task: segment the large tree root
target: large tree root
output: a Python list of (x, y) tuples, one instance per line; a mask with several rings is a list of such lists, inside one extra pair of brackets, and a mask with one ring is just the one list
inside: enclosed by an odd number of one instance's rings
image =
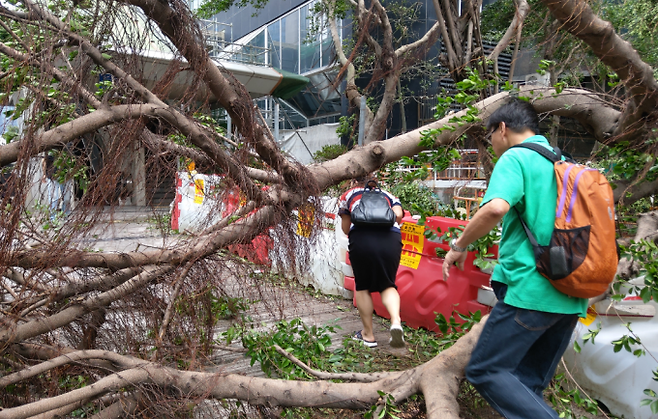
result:
[[(306, 368), (313, 375), (322, 377), (324, 381), (292, 381), (200, 372), (182, 371), (106, 351), (79, 351), (70, 353), (10, 375), (0, 378), (0, 386), (4, 387), (63, 365), (92, 359), (104, 360), (121, 367), (121, 371), (107, 376), (88, 386), (73, 390), (67, 393), (20, 406), (1, 410), (0, 419), (13, 419), (26, 418), (60, 409), (85, 401), (93, 400), (110, 393), (136, 387), (142, 384), (154, 384), (163, 388), (175, 389), (184, 396), (242, 400), (254, 405), (275, 406), (321, 407), (365, 409), (376, 404), (380, 398), (378, 390), (392, 395), (398, 404), (415, 394), (421, 393), (425, 396), (429, 419), (459, 419), (459, 407), (456, 400), (460, 382), (464, 376), (464, 369), (482, 329), (486, 318), (452, 346), (427, 363), (406, 371), (398, 372), (367, 374), (335, 374), (319, 372)], [(358, 382), (337, 383), (330, 381), (335, 379), (354, 380)]]

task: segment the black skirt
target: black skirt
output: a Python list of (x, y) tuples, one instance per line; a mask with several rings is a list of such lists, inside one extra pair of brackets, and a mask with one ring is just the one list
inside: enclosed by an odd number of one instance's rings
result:
[(389, 229), (356, 227), (349, 232), (349, 257), (354, 274), (356, 291), (367, 290), (371, 292), (380, 292), (390, 287), (396, 287), (395, 280), (400, 261), (402, 246), (400, 230), (394, 229)]

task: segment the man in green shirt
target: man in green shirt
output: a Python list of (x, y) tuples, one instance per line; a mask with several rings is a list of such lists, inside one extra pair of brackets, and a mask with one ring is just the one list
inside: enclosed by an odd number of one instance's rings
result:
[[(552, 150), (547, 140), (539, 134), (537, 113), (529, 102), (513, 99), (492, 114), (487, 125), (494, 151), (499, 158), (493, 172), (480, 208), (458, 239), (452, 240), (443, 265), (443, 276), (446, 281), (454, 264), (463, 270), (468, 245), (486, 234), (502, 220), (502, 234), (499, 246), (499, 263), (494, 270), (491, 283), (498, 300), (486, 323), (466, 369), (466, 377), (489, 403), (505, 418), (558, 418), (557, 414), (544, 402), (543, 394), (568, 344), (579, 316), (584, 317), (587, 307), (587, 300), (568, 296), (558, 291), (537, 271), (533, 250), (519, 219), (519, 213), (532, 230), (541, 246), (549, 243), (554, 224), (557, 195), (557, 187), (552, 163), (533, 150), (512, 147), (523, 142), (539, 143)], [(519, 211), (509, 211), (513, 207)]]

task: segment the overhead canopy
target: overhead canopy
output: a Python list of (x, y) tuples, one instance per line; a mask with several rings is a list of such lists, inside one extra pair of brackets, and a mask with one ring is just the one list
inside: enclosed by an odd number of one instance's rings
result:
[(271, 93), (271, 95), (282, 99), (288, 99), (294, 96), (302, 90), (310, 82), (309, 78), (285, 70), (273, 68), (282, 75), (281, 81)]
[[(270, 95), (284, 99), (289, 99), (301, 91), (311, 81), (306, 77), (283, 70), (260, 65), (247, 64), (231, 61), (214, 59), (220, 70), (229, 72), (245, 86), (250, 95), (254, 98)], [(173, 58), (172, 54), (156, 51), (138, 52), (144, 62), (145, 76), (147, 87), (150, 88), (163, 77)], [(172, 99), (181, 97), (193, 79), (193, 74), (189, 71), (182, 71), (176, 76), (168, 96)], [(205, 88), (199, 90), (197, 93), (201, 101), (206, 95)]]

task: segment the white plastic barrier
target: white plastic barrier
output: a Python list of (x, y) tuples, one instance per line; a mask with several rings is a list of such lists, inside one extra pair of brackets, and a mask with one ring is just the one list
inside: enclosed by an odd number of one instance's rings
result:
[[(311, 243), (309, 263), (307, 267), (298, 266), (297, 270), (301, 276), (297, 279), (304, 285), (310, 285), (324, 294), (338, 295), (351, 300), (353, 292), (344, 288), (344, 277), (339, 259), (341, 251), (336, 239), (336, 234), (334, 230), (334, 223), (337, 216), (337, 198), (321, 197), (324, 214), (322, 230), (317, 235)], [(300, 225), (297, 231), (297, 239), (301, 247), (309, 244), (308, 232)], [(273, 251), (277, 251), (279, 241), (275, 235), (271, 233), (274, 242)], [(285, 274), (288, 270), (286, 266), (277, 266), (277, 268)], [(275, 257), (271, 258), (274, 263), (279, 259)], [(343, 263), (345, 255), (343, 250)], [(312, 219), (316, 216), (312, 215)]]
[(346, 264), (346, 254), (348, 250), (349, 244), (349, 240), (347, 236), (342, 229), (342, 222), (341, 218), (338, 214), (335, 219), (334, 229), (335, 235), (335, 240), (338, 247), (338, 259), (339, 265), (343, 274), (344, 275), (354, 277), (353, 271), (351, 265)]
[(215, 175), (205, 175), (194, 172), (178, 172), (176, 180), (176, 197), (172, 204), (171, 229), (182, 231), (198, 231), (221, 219), (221, 215), (225, 206), (221, 201), (221, 192), (218, 188), (223, 177)]
[[(658, 382), (652, 380), (653, 372), (658, 366), (658, 317), (656, 313), (657, 304), (652, 301), (645, 305), (633, 297), (621, 302), (616, 302), (606, 299), (595, 304), (588, 312), (588, 319), (579, 320), (570, 345), (564, 355), (565, 364), (577, 383), (585, 390), (590, 397), (603, 403), (615, 415), (626, 418), (645, 419), (656, 418), (649, 406), (641, 406), (642, 400), (649, 397), (643, 393), (645, 389), (650, 389), (658, 393)], [(629, 323), (634, 335), (639, 337), (647, 354), (638, 358), (624, 349), (615, 354), (612, 342), (630, 333), (624, 324)], [(601, 324), (601, 330), (595, 338), (595, 343), (583, 342), (582, 337), (591, 330), (595, 330)], [(577, 339), (581, 349), (580, 353), (575, 352), (572, 342)], [(638, 345), (633, 345), (631, 349), (643, 349)]]
[(308, 274), (301, 278), (301, 282), (307, 285), (311, 285), (316, 289), (326, 294), (339, 295), (345, 298), (351, 299), (353, 295), (352, 291), (344, 289), (344, 276), (340, 258), (342, 252), (342, 260), (344, 263), (345, 257), (345, 253), (336, 237), (335, 231), (340, 229), (340, 218), (337, 214), (338, 208), (338, 202), (337, 198), (325, 197), (321, 197), (324, 214), (323, 228), (318, 237), (311, 250), (312, 253), (311, 264)]

